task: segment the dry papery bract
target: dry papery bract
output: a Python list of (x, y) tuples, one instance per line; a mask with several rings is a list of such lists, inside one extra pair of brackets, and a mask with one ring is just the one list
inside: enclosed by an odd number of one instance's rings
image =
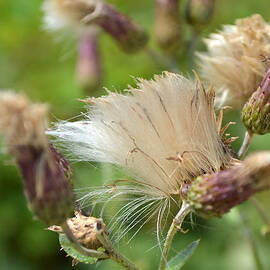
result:
[[(142, 217), (147, 217), (145, 222), (152, 216), (157, 215), (160, 223), (161, 216), (170, 212), (170, 203), (182, 204), (180, 191), (183, 183), (191, 182), (199, 175), (216, 172), (231, 165), (234, 161), (220, 133), (221, 127), (220, 118), (216, 119), (214, 108), (214, 93), (212, 89), (206, 91), (201, 83), (189, 80), (182, 76), (172, 73), (163, 73), (163, 75), (155, 76), (153, 80), (138, 79), (137, 88), (129, 88), (122, 94), (109, 92), (107, 96), (87, 99), (88, 113), (84, 114), (84, 120), (73, 122), (61, 122), (56, 124), (54, 129), (49, 132), (77, 161), (94, 161), (114, 164), (123, 169), (130, 175), (132, 180), (121, 181), (122, 184), (95, 190), (83, 196), (81, 200), (84, 204), (87, 198), (95, 203), (102, 202), (106, 204), (119, 196), (123, 195), (126, 201), (112, 222), (113, 226), (118, 226), (124, 223), (131, 222), (130, 228), (141, 221)], [(176, 200), (171, 198), (176, 196)]]
[(231, 105), (237, 108), (241, 108), (259, 85), (267, 69), (270, 65), (269, 61), (265, 59), (270, 56), (270, 26), (260, 15), (256, 14), (246, 18), (236, 20), (235, 25), (225, 25), (222, 30), (217, 33), (211, 34), (205, 41), (207, 51), (198, 53), (198, 62), (202, 76), (206, 80), (218, 90), (218, 104), (224, 104)]
[[(101, 219), (93, 217), (90, 217), (86, 216), (79, 212), (75, 212), (75, 217), (69, 218), (67, 221), (67, 223), (74, 236), (78, 241), (80, 244), (87, 248), (96, 250), (101, 247), (102, 247), (102, 245), (98, 238), (98, 235), (103, 233), (107, 234), (107, 230), (105, 225)], [(63, 233), (61, 226), (52, 226), (47, 229), (59, 233)]]

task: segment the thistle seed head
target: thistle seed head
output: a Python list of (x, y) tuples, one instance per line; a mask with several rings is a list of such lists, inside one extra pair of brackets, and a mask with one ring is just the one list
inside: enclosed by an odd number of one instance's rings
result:
[(86, 119), (75, 122), (60, 122), (50, 133), (80, 160), (95, 161), (111, 163), (123, 168), (137, 181), (144, 184), (146, 193), (167, 197), (171, 194), (179, 194), (179, 190), (184, 181), (191, 181), (198, 176), (205, 173), (217, 172), (222, 168), (227, 167), (233, 160), (219, 133), (217, 122), (214, 110), (214, 94), (212, 90), (206, 91), (200, 82), (193, 82), (179, 75), (171, 73), (165, 73), (161, 76), (155, 76), (154, 80), (139, 80), (137, 88), (125, 90), (125, 94), (110, 93), (104, 97), (86, 100), (89, 105), (89, 111)]
[(261, 16), (256, 14), (244, 19), (237, 19), (235, 25), (227, 25), (223, 27), (222, 31), (211, 35), (205, 41), (207, 49), (207, 53), (198, 53), (200, 71), (203, 78), (216, 88), (218, 92), (218, 103), (234, 106), (236, 108), (241, 108), (246, 102), (257, 88), (262, 80), (266, 69), (270, 67), (269, 61), (263, 61), (262, 56), (266, 57), (270, 55), (270, 26)]

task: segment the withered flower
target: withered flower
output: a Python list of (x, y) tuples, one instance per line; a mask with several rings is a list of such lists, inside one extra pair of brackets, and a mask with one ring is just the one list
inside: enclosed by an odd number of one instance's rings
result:
[[(154, 215), (164, 215), (171, 202), (181, 203), (183, 198), (180, 191), (186, 183), (190, 183), (200, 175), (215, 173), (229, 166), (234, 162), (227, 145), (230, 140), (222, 135), (221, 118), (216, 118), (214, 110), (214, 94), (213, 89), (205, 90), (199, 81), (193, 82), (179, 75), (171, 73), (165, 73), (149, 81), (139, 79), (137, 88), (127, 89), (125, 94), (111, 93), (107, 96), (85, 100), (89, 105), (89, 111), (86, 119), (75, 122), (59, 122), (49, 134), (56, 136), (58, 141), (79, 160), (111, 163), (122, 168), (135, 179), (133, 180), (119, 181), (111, 188), (105, 187), (101, 190), (94, 190), (81, 199), (89, 198), (97, 203), (106, 200), (110, 201), (119, 196), (128, 194), (131, 199), (119, 212), (119, 216), (112, 223), (112, 227), (131, 222), (129, 229), (139, 223), (146, 214), (147, 219)], [(123, 230), (120, 234), (121, 236), (129, 230)], [(177, 200), (170, 200), (176, 196)]]
[[(71, 231), (76, 239), (80, 244), (86, 248), (96, 250), (101, 247), (103, 247), (103, 245), (99, 240), (99, 235), (103, 234), (103, 233), (107, 234), (107, 230), (105, 225), (102, 220), (103, 219), (98, 218), (85, 216), (81, 213), (80, 212), (76, 212), (74, 217), (67, 220), (67, 223)], [(61, 226), (52, 226), (48, 228), (50, 229), (49, 230), (59, 233), (63, 233)]]
[(68, 178), (69, 168), (67, 161), (59, 154), (53, 146), (49, 144), (45, 132), (47, 125), (47, 106), (42, 104), (31, 104), (25, 96), (21, 94), (16, 94), (10, 91), (4, 91), (0, 93), (0, 133), (5, 136), (8, 152), (14, 156), (23, 177), (24, 190), (31, 209), (42, 221), (48, 225), (57, 224), (62, 224), (68, 217), (72, 216), (73, 208), (73, 193), (71, 184)]
[(217, 89), (218, 93), (219, 103), (224, 104), (231, 105), (237, 108), (241, 108), (257, 88), (261, 81), (269, 64), (269, 61), (263, 61), (262, 57), (268, 57), (270, 54), (270, 26), (260, 15), (256, 14), (246, 18), (236, 20), (235, 25), (225, 25), (222, 30), (215, 34), (211, 34), (209, 38), (205, 39), (205, 43), (207, 48), (207, 52), (198, 54), (199, 61), (198, 62), (202, 76), (206, 80)]
[(244, 161), (240, 161), (234, 158), (230, 150), (230, 143), (234, 141), (234, 137), (228, 138), (225, 133), (228, 124), (222, 128), (222, 112), (217, 118), (214, 109), (214, 89), (206, 90), (199, 80), (192, 81), (174, 73), (165, 73), (149, 81), (139, 78), (137, 88), (128, 88), (125, 94), (114, 93), (98, 98), (91, 98), (84, 101), (89, 104), (89, 112), (84, 120), (73, 122), (59, 122), (50, 133), (69, 151), (73, 153), (77, 160), (111, 163), (124, 169), (133, 178), (129, 180), (117, 180), (113, 185), (95, 189), (83, 196), (80, 200), (83, 204), (87, 198), (95, 204), (104, 203), (104, 208), (115, 199), (124, 196), (125, 203), (111, 220), (111, 230), (128, 223), (127, 228), (121, 230), (117, 236), (117, 240), (121, 239), (130, 229), (140, 223), (140, 228), (154, 216), (157, 216), (157, 231), (160, 231), (162, 218), (170, 212), (171, 204), (176, 204), (178, 208), (182, 205), (189, 210), (205, 216), (221, 216), (237, 205), (246, 200), (255, 193), (269, 188), (270, 158), (269, 152), (253, 155)]

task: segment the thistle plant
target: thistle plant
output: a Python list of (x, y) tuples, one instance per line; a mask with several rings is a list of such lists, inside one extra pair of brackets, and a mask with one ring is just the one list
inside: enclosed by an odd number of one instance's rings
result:
[[(213, 34), (206, 40), (207, 52), (197, 53), (199, 61), (199, 74), (193, 70), (193, 75), (187, 76), (182, 72), (165, 71), (148, 80), (139, 78), (135, 79), (135, 87), (130, 86), (120, 92), (107, 90), (107, 94), (100, 97), (88, 97), (81, 99), (86, 109), (76, 120), (54, 121), (48, 126), (48, 105), (31, 103), (25, 95), (9, 91), (0, 91), (0, 132), (3, 137), (9, 154), (14, 157), (22, 176), (25, 194), (31, 211), (52, 231), (58, 234), (61, 247), (73, 260), (73, 266), (78, 263), (95, 264), (107, 260), (113, 260), (125, 269), (141, 269), (118, 250), (117, 244), (132, 231), (134, 237), (146, 224), (151, 223), (160, 251), (159, 270), (180, 269), (198, 246), (199, 241), (193, 242), (175, 257), (170, 258), (174, 237), (178, 232), (187, 233), (184, 223), (189, 216), (196, 215), (204, 219), (221, 218), (231, 210), (260, 192), (270, 189), (270, 151), (262, 151), (245, 155), (254, 134), (262, 135), (270, 132), (269, 90), (270, 76), (269, 61), (260, 57), (269, 55), (270, 27), (259, 14), (248, 18), (237, 20), (236, 25), (226, 26), (217, 34)], [(95, 0), (45, 0), (43, 6), (47, 29), (67, 31), (76, 35), (79, 46), (76, 78), (90, 92), (101, 84), (102, 62), (99, 52), (99, 36), (103, 31), (110, 35), (122, 50), (129, 53), (136, 53), (141, 50), (146, 50), (148, 36), (141, 26), (107, 2)], [(182, 45), (183, 39), (180, 31), (183, 20), (179, 15), (180, 1), (156, 1), (155, 38), (163, 51), (162, 58), (170, 62)], [(83, 194), (77, 193), (72, 184), (76, 177), (72, 175), (71, 160), (109, 164), (122, 171), (125, 177), (111, 180), (105, 185), (92, 187)], [(209, 22), (214, 9), (214, 1), (188, 1), (186, 19), (198, 33), (198, 39), (203, 26)], [(233, 143), (238, 137), (227, 132), (233, 121), (224, 121), (225, 108), (221, 104), (231, 104), (235, 110), (241, 111), (242, 121), (246, 128), (246, 135), (238, 154)], [(262, 269), (260, 259), (252, 242), (257, 268)], [(256, 204), (267, 223), (270, 219), (264, 209)], [(83, 211), (89, 210), (89, 215)]]
[(270, 50), (269, 37), (270, 39), (270, 26), (258, 13), (246, 18), (236, 20), (235, 25), (225, 25), (222, 30), (215, 34), (211, 34), (208, 38), (204, 40), (207, 48), (207, 52), (198, 53), (198, 64), (200, 68), (200, 73), (202, 77), (217, 89), (220, 105), (229, 105), (241, 109), (251, 95), (257, 88), (262, 80), (266, 70), (269, 66), (269, 61), (264, 61), (264, 58), (269, 56)]

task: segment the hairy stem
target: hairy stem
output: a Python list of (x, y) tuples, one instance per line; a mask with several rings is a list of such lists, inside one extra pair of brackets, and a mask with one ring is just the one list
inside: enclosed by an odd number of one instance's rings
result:
[(159, 270), (163, 270), (166, 268), (168, 256), (172, 243), (174, 237), (178, 230), (184, 232), (181, 227), (183, 222), (185, 218), (190, 212), (191, 207), (190, 206), (188, 203), (184, 202), (183, 202), (181, 207), (179, 211), (175, 217), (168, 231), (164, 245), (162, 253), (162, 255), (160, 263)]
[(256, 267), (257, 270), (262, 270), (264, 269), (261, 261), (260, 258), (259, 254), (258, 249), (251, 231), (248, 225), (247, 226), (247, 221), (245, 217), (241, 212), (242, 211), (238, 211), (238, 214), (240, 218), (242, 225), (244, 229), (244, 233), (246, 238), (250, 245), (254, 260)]
[(138, 268), (130, 261), (124, 256), (121, 254), (114, 248), (113, 244), (106, 234), (103, 233), (103, 234), (98, 235), (98, 238), (101, 243), (106, 250), (106, 251), (109, 255), (110, 258), (126, 269), (131, 270), (136, 270), (140, 269)]
[(104, 258), (102, 259), (109, 258), (109, 255), (103, 252), (101, 252), (83, 247), (77, 240), (70, 229), (68, 224), (66, 223), (68, 222), (64, 222), (61, 226), (62, 229), (67, 237), (73, 245), (76, 250), (81, 253), (87, 256), (98, 258)]
[(238, 157), (241, 158), (245, 155), (248, 149), (253, 137), (253, 134), (251, 132), (247, 131), (246, 131), (244, 139), (241, 147), (238, 153)]

